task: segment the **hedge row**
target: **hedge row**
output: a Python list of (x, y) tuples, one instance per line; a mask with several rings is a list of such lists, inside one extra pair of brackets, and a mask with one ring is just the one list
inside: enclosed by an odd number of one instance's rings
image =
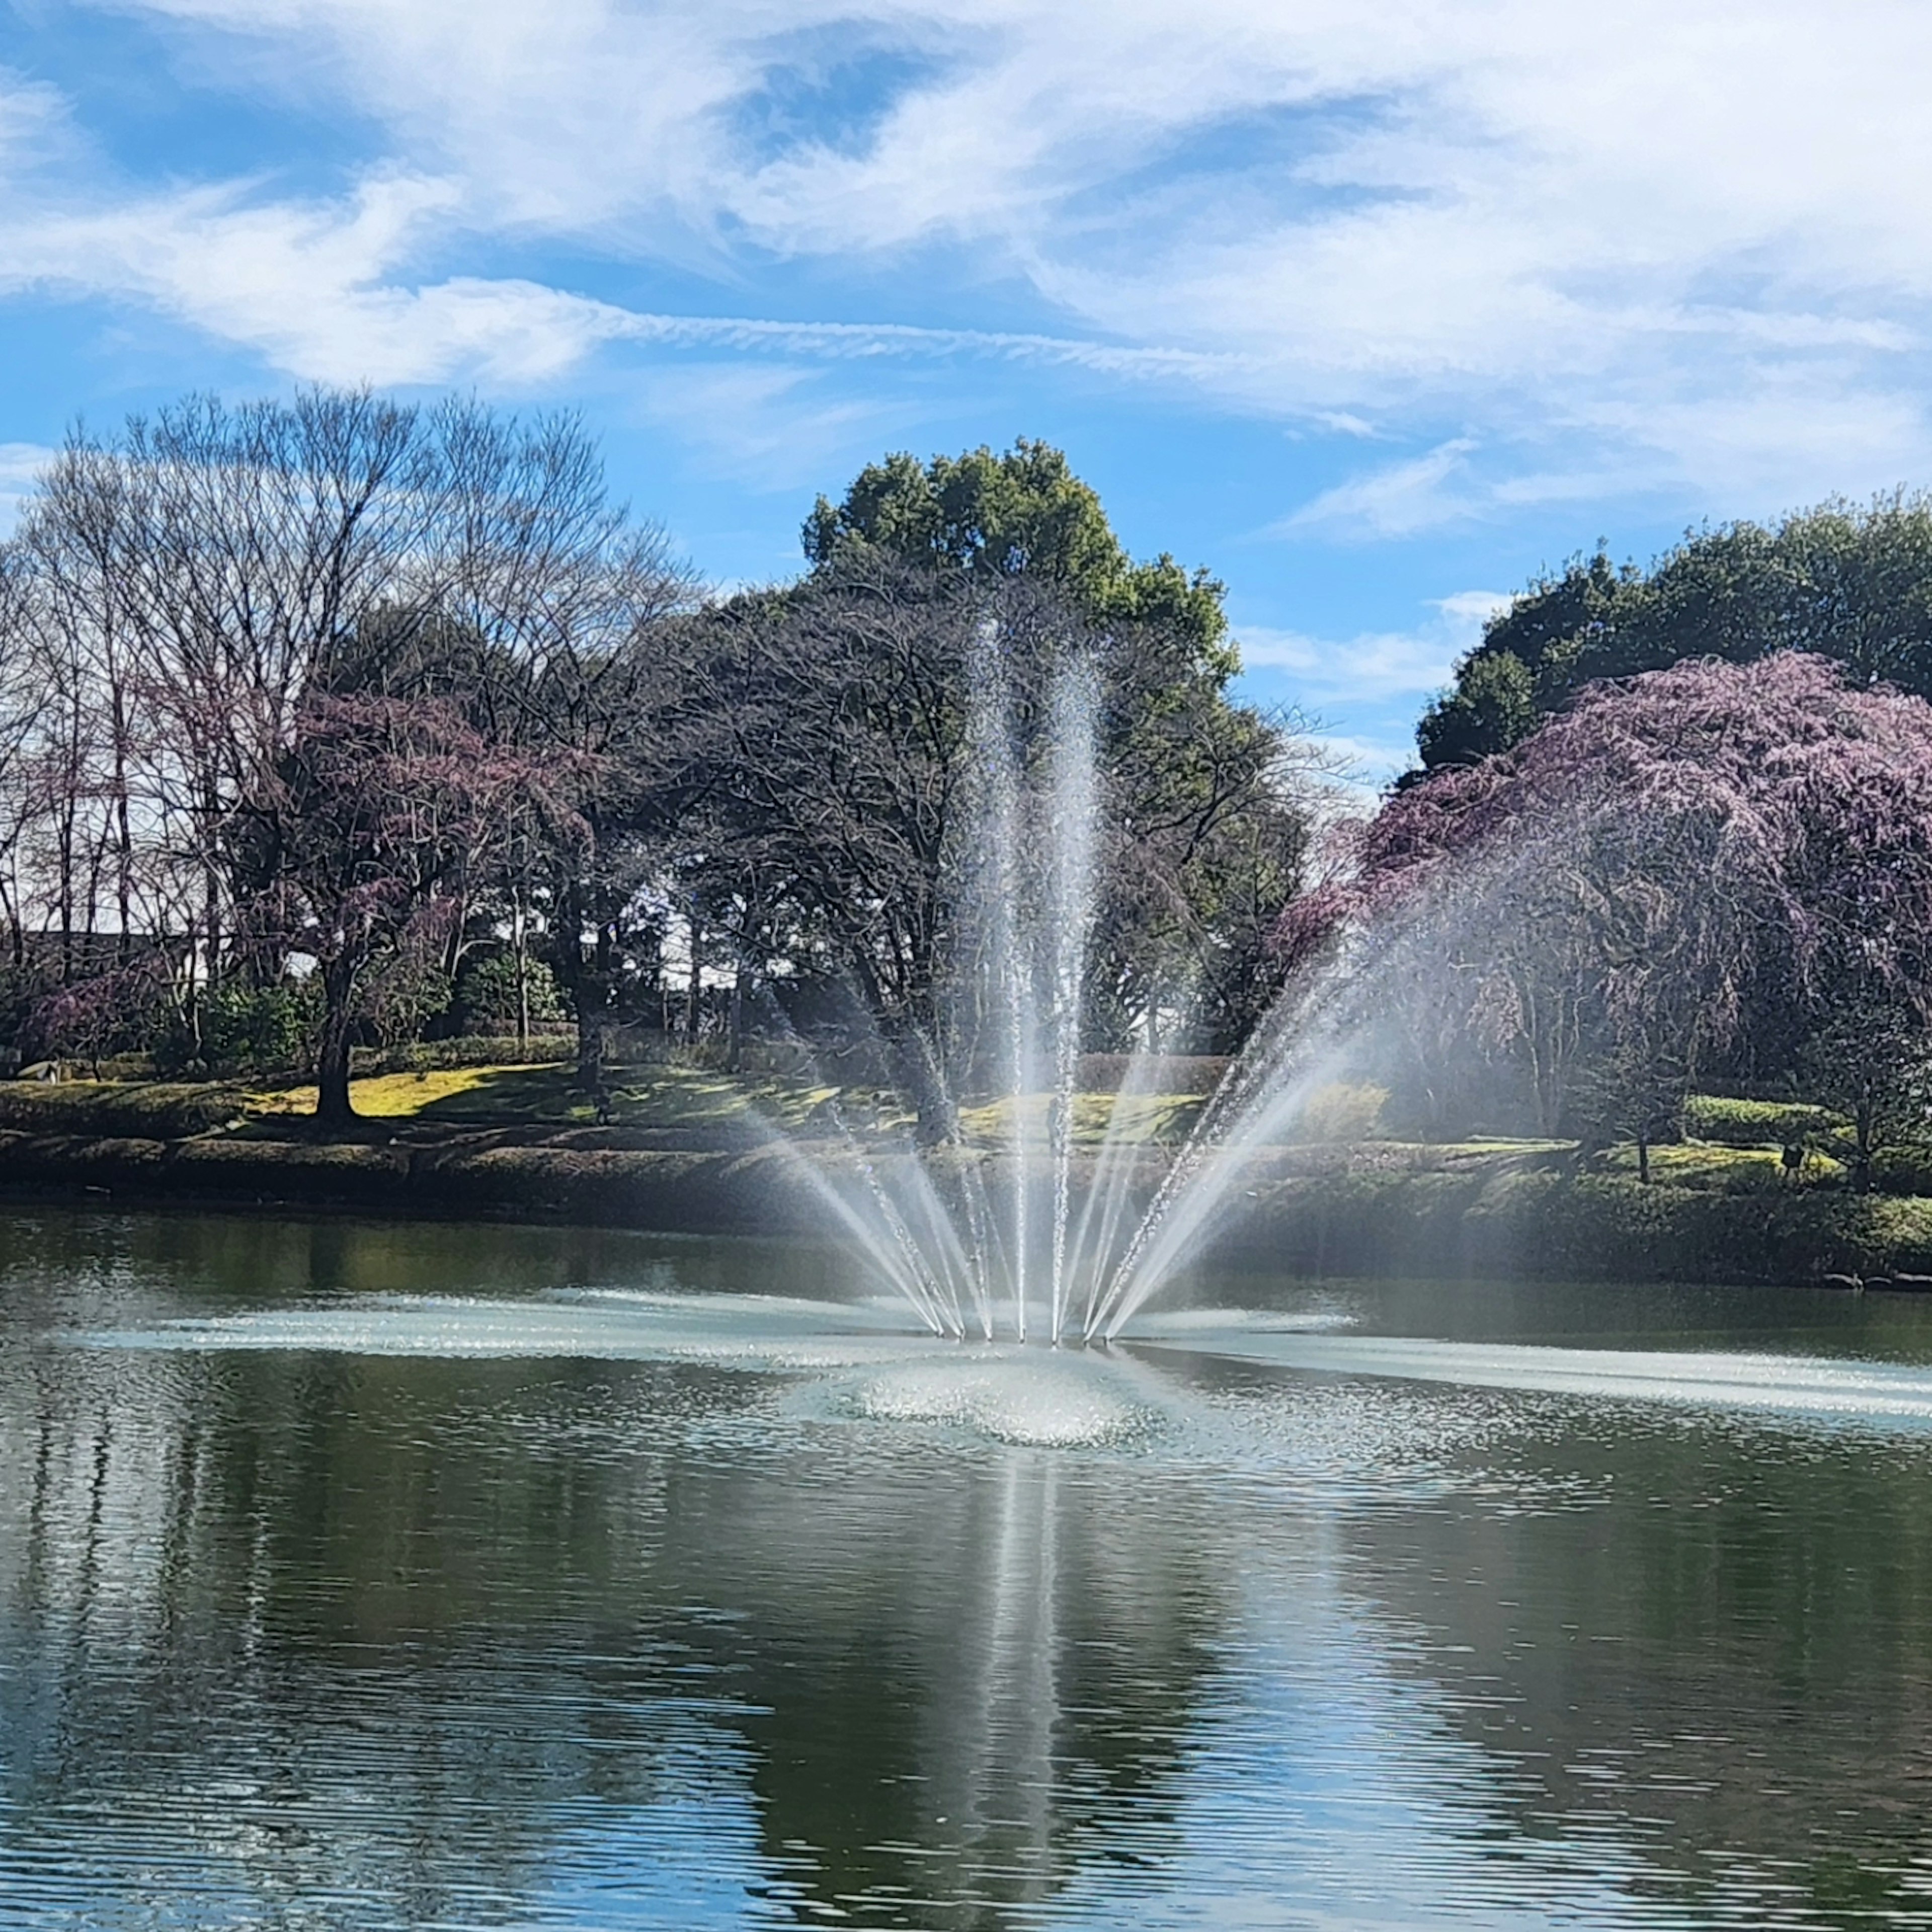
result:
[(0, 1081), (0, 1127), (28, 1133), (182, 1139), (221, 1130), (242, 1116), (244, 1102), (239, 1090), (232, 1086), (206, 1083), (166, 1083), (139, 1081), (56, 1084), (27, 1081)]
[(1684, 1132), (1693, 1138), (1732, 1147), (1781, 1146), (1849, 1133), (1851, 1124), (1844, 1117), (1821, 1106), (1766, 1100), (1694, 1094), (1685, 1101), (1682, 1118)]
[(1284, 1179), (1264, 1190), (1223, 1239), (1224, 1249), (1299, 1272), (1438, 1276), (1478, 1274), (1584, 1279), (1672, 1279), (1764, 1283), (1813, 1280), (1823, 1274), (1932, 1274), (1932, 1200), (1811, 1189), (1748, 1196), (1644, 1184), (1620, 1177), (1517, 1171), (1476, 1174), (1394, 1172)]

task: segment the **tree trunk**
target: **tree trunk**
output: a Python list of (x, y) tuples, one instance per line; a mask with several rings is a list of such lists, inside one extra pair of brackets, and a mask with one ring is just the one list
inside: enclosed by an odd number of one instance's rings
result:
[(698, 1038), (701, 1020), (702, 988), (702, 928), (694, 915), (688, 922), (690, 953), (685, 1030), (688, 1043), (694, 1046)]
[(602, 1088), (605, 1053), (604, 1016), (601, 998), (593, 998), (586, 988), (579, 986), (577, 1004), (578, 1042), (576, 1084), (584, 1091), (595, 1093)]
[(124, 757), (118, 719), (114, 782), (116, 849), (116, 902), (119, 927), (118, 959), (124, 968), (130, 961), (132, 955), (134, 845)]
[(856, 985), (889, 1056), (895, 1083), (915, 1108), (914, 1142), (922, 1148), (955, 1143), (959, 1138), (957, 1108), (928, 1042), (916, 1022), (890, 1008), (874, 967), (862, 949), (854, 949), (848, 956)]
[(1636, 1142), (1638, 1161), (1639, 1178), (1641, 1184), (1648, 1184), (1651, 1179), (1650, 1162), (1650, 1138), (1648, 1128), (1639, 1129)]
[(742, 956), (735, 968), (730, 1001), (728, 1058), (728, 1070), (735, 1075), (740, 1069), (742, 1048), (745, 985), (747, 969)]
[(592, 1094), (601, 1090), (605, 1049), (604, 1032), (608, 989), (596, 953), (587, 961), (582, 940), (587, 911), (576, 889), (566, 884), (560, 890), (554, 930), (554, 969), (561, 989), (568, 999), (577, 1031), (575, 1084), (582, 1090)]
[(514, 930), (518, 1005), (516, 1034), (520, 1053), (527, 1050), (530, 1032), (530, 1014), (527, 937), (525, 919), (520, 892), (515, 902)]
[(315, 1118), (320, 1125), (331, 1128), (344, 1127), (356, 1120), (350, 1087), (353, 1028), (352, 1002), (355, 975), (346, 962), (333, 962), (322, 967), (325, 1008), (317, 1053), (318, 1096)]
[(957, 1108), (925, 1041), (915, 1029), (900, 1029), (888, 1037), (897, 1083), (916, 1108), (915, 1143), (923, 1148), (952, 1144), (960, 1138)]

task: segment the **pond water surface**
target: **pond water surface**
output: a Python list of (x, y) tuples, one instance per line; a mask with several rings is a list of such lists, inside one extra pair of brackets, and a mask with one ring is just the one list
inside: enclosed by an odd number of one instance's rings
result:
[(1822, 1927), (1932, 1923), (1932, 1300), (1642, 1287), (1435, 1286), (1208, 1279), (1111, 1354), (966, 1348), (914, 1336), (825, 1249), (537, 1229), (16, 1211), (0, 1224), (0, 1925), (37, 1928), (1388, 1926)]

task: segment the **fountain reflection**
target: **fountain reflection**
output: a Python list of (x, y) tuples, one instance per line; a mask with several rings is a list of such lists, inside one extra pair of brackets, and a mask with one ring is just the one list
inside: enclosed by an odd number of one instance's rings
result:
[[(1932, 1311), (1828, 1309), (1840, 1370), (1893, 1405), (1803, 1408), (1828, 1363), (1780, 1366), (1762, 1295), (1726, 1351), (1720, 1300), (1679, 1307), (1677, 1381), (1636, 1373), (1672, 1336), (1612, 1346), (1601, 1291), (1497, 1297), (1484, 1351), (1475, 1291), (1457, 1306), (1460, 1345), (1414, 1337), (1424, 1291), (1324, 1290), (1300, 1328), (1193, 1316), (1106, 1356), (930, 1341), (869, 1312), (752, 1294), (818, 1265), (805, 1250), (549, 1242), (506, 1256), (502, 1230), (476, 1237), (470, 1271), (523, 1280), (524, 1296), (400, 1298), (409, 1236), (53, 1217), (13, 1240), (1, 1276), (0, 1606), (0, 1897), (28, 1922), (106, 1926), (877, 1925), (981, 1929), (1255, 1922), (1837, 1927), (1924, 1916), (1932, 1838), (1918, 1804), (1932, 1658), (1932, 1370), (1846, 1358), (1932, 1353)], [(1569, 1333), (1622, 1365), (1586, 1389), (1524, 1336)], [(437, 1230), (430, 1286), (447, 1288), (464, 1234)], [(669, 1280), (686, 1264), (722, 1293), (694, 1295)], [(1398, 1363), (1367, 1330), (1407, 1327)], [(624, 1289), (653, 1255), (665, 1286)]]

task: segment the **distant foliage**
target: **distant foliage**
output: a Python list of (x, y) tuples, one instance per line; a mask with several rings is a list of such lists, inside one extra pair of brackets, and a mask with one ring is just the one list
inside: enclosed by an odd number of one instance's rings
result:
[(1789, 651), (1822, 656), (1842, 666), (1849, 683), (1865, 688), (1882, 682), (1916, 695), (1932, 697), (1932, 496), (1898, 493), (1862, 507), (1832, 502), (1768, 527), (1745, 520), (1696, 532), (1646, 570), (1615, 566), (1601, 551), (1532, 586), (1489, 622), (1481, 642), (1459, 665), (1454, 687), (1427, 710), (1418, 730), (1421, 764), (1426, 772), (1469, 763), (1514, 747), (1592, 682), (1664, 669), (1684, 659), (1714, 656), (1743, 664)]
[(166, 977), (157, 962), (150, 960), (58, 987), (37, 1000), (28, 1008), (18, 1036), (23, 1060), (70, 1058), (94, 1065), (113, 1055), (140, 1051), (149, 1046), (164, 1024), (169, 993)]
[(1297, 1123), (1297, 1138), (1310, 1142), (1359, 1142), (1372, 1138), (1381, 1130), (1384, 1112), (1390, 1095), (1388, 1088), (1368, 1083), (1331, 1082), (1314, 1090), (1304, 1106)]
[(1683, 1129), (1693, 1138), (1710, 1143), (1736, 1148), (1795, 1145), (1849, 1132), (1851, 1123), (1829, 1108), (1805, 1103), (1694, 1094), (1686, 1098), (1682, 1114)]
[(522, 1011), (532, 1026), (552, 1027), (567, 1018), (555, 976), (541, 959), (526, 959), (520, 980), (518, 962), (514, 953), (499, 951), (466, 962), (457, 979), (456, 1000), (465, 1030), (471, 1034), (514, 1036)]

